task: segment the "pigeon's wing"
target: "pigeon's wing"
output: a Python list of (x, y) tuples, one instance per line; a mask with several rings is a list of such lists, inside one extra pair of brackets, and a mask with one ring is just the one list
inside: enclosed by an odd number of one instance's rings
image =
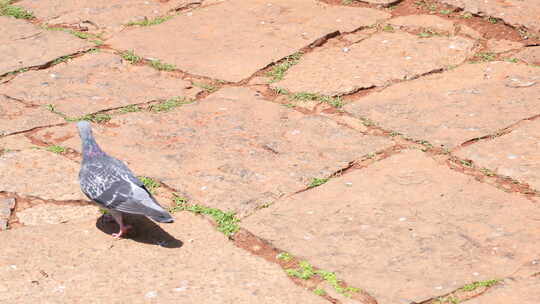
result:
[[(108, 161), (95, 162), (84, 164), (80, 174), (81, 190), (91, 199), (107, 208), (129, 213), (145, 215), (154, 218), (163, 219), (170, 216), (155, 200), (144, 186), (132, 173), (124, 164), (117, 160), (106, 160)], [(120, 162), (122, 166), (117, 165)]]

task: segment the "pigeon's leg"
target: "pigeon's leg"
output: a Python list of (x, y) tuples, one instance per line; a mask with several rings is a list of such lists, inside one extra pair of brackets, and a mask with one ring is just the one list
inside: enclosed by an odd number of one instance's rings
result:
[(123, 222), (123, 217), (121, 212), (110, 210), (110, 212), (114, 219), (118, 224), (120, 228), (120, 229), (118, 233), (114, 233), (111, 235), (115, 238), (119, 238), (121, 237), (128, 232), (128, 230), (132, 228), (131, 225), (124, 225)]

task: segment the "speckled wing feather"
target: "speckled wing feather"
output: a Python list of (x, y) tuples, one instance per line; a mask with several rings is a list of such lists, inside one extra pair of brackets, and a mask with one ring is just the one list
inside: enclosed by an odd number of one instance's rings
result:
[(102, 155), (83, 162), (79, 176), (82, 191), (91, 199), (106, 208), (128, 213), (145, 215), (157, 221), (162, 222), (172, 221), (170, 214), (161, 207), (142, 183), (123, 162), (107, 155)]

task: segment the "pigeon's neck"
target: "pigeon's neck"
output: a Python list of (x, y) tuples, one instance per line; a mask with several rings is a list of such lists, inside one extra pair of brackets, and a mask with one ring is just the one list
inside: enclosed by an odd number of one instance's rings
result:
[(83, 154), (83, 158), (91, 158), (104, 155), (104, 153), (94, 139), (95, 138), (85, 138), (83, 141), (82, 146)]

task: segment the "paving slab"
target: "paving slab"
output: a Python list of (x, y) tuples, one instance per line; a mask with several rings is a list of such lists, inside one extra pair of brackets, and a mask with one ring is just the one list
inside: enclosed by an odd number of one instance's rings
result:
[(394, 33), (379, 33), (347, 48), (337, 47), (323, 48), (307, 54), (303, 56), (299, 63), (290, 68), (282, 81), (276, 82), (271, 86), (284, 88), (293, 92), (309, 92), (330, 95), (341, 95), (354, 92), (360, 89), (387, 85), (393, 81), (411, 79), (423, 74), (463, 62), (472, 52), (474, 44), (472, 40), (460, 37), (441, 37), (423, 38), (402, 32)]
[(330, 6), (314, 0), (255, 0), (251, 1), (232, 0), (198, 9), (156, 26), (126, 30), (106, 42), (117, 49), (133, 50), (142, 56), (156, 58), (175, 65), (182, 70), (194, 74), (235, 82), (246, 79), (259, 70), (273, 62), (292, 54), (300, 49), (325, 36), (336, 31), (347, 32), (353, 31), (361, 27), (374, 24), (378, 21), (390, 17), (388, 13), (366, 8)]
[(90, 204), (86, 206), (81, 206), (59, 205), (43, 203), (31, 208), (27, 208), (16, 213), (17, 218), (19, 223), (26, 226), (34, 226), (50, 224), (58, 224), (76, 221), (87, 221), (91, 218), (98, 218), (100, 214), (97, 206)]
[(501, 1), (497, 0), (440, 0), (440, 2), (455, 6), (463, 9), (474, 14), (477, 14), (499, 18), (510, 25), (516, 27), (525, 27), (540, 33), (540, 20), (538, 17), (540, 14), (540, 2), (536, 1), (508, 0)]
[(127, 105), (147, 102), (162, 99), (167, 99), (178, 96), (192, 98), (203, 90), (192, 86), (190, 82), (173, 76), (169, 73), (164, 73), (147, 66), (136, 66), (124, 61), (117, 55), (106, 53), (92, 53), (76, 58), (67, 63), (56, 65), (48, 69), (28, 72), (20, 75), (3, 86), (2, 91), (8, 96), (38, 105), (54, 105), (56, 110), (72, 117)]
[(516, 57), (524, 61), (529, 64), (531, 64), (540, 65), (540, 46), (536, 46), (538, 47), (528, 47), (516, 54)]
[(334, 179), (321, 186), (292, 196), (256, 213), (242, 221), (242, 226), (281, 249), (292, 253), (328, 271), (337, 271), (338, 276), (353, 286), (363, 288), (377, 299), (379, 304), (419, 303), (425, 300), (443, 295), (471, 282), (508, 276), (526, 261), (536, 257), (540, 246), (540, 225), (537, 220), (538, 206), (520, 196), (503, 192), (488, 185), (477, 182), (473, 178), (448, 169), (447, 165), (440, 165), (419, 150), (404, 152)]
[(73, 200), (86, 199), (84, 195), (80, 190), (78, 182), (78, 173), (80, 165), (64, 157), (54, 153), (39, 149), (27, 149), (25, 150), (8, 152), (0, 154), (0, 187), (0, 191), (15, 192), (22, 196), (36, 196), (42, 199), (65, 200)]
[(175, 215), (177, 222), (161, 227), (149, 222), (138, 225), (137, 238), (118, 241), (97, 229), (95, 220), (77, 223), (20, 228), (1, 233), (3, 248), (0, 254), (0, 295), (4, 303), (29, 303), (36, 302), (59, 303), (255, 303), (296, 303), (300, 298), (305, 303), (328, 303), (324, 299), (294, 285), (277, 265), (271, 264), (236, 247), (212, 227), (205, 219), (185, 213)]
[[(36, 127), (51, 125), (64, 122), (64, 119), (42, 107), (30, 104), (26, 104), (6, 97), (4, 95), (0, 95), (0, 136), (3, 135), (32, 129)], [(3, 84), (1, 90), (3, 90), (7, 87)]]
[(484, 167), (504, 176), (509, 176), (523, 182), (527, 183), (537, 190), (540, 190), (540, 120), (522, 122), (521, 126), (510, 133), (493, 139), (472, 144), (458, 151), (457, 156), (467, 159), (473, 160), (477, 166)]
[(400, 132), (416, 139), (428, 140), (434, 145), (451, 148), (471, 139), (491, 134), (518, 121), (540, 113), (540, 69), (524, 65), (505, 62), (493, 62), (480, 64), (467, 64), (443, 73), (426, 76), (413, 81), (396, 84), (380, 92), (371, 94), (345, 106), (345, 110), (357, 116), (368, 118), (385, 128)]
[(3, 56), (0, 57), (0, 75), (23, 68), (42, 65), (62, 56), (72, 54), (90, 48), (93, 44), (78, 38), (68, 33), (59, 31), (48, 31), (20, 19), (0, 16), (0, 52)]
[(454, 29), (454, 24), (451, 20), (439, 17), (440, 16), (421, 14), (423, 15), (413, 15), (401, 16), (391, 19), (387, 23), (397, 27), (401, 27), (409, 29), (430, 29), (439, 32), (453, 33)]
[(145, 18), (150, 19), (165, 15), (171, 11), (184, 7), (191, 3), (201, 3), (201, 0), (170, 0), (166, 1), (146, 0), (125, 1), (117, 0), (49, 0), (25, 0), (17, 2), (17, 5), (33, 12), (36, 17), (41, 19), (46, 24), (50, 26), (60, 25), (73, 27), (96, 33), (107, 32), (117, 32), (123, 28), (123, 26), (130, 22), (143, 21)]
[[(179, 191), (185, 192), (197, 202), (217, 208), (247, 212), (260, 205), (274, 200), (282, 194), (299, 190), (307, 186), (313, 177), (325, 177), (346, 166), (349, 162), (369, 153), (384, 149), (393, 143), (382, 137), (367, 136), (342, 126), (328, 118), (315, 115), (309, 116), (263, 99), (256, 91), (244, 88), (226, 88), (197, 103), (183, 106), (171, 112), (158, 114), (143, 112), (114, 117), (106, 127), (96, 127), (94, 131), (97, 140), (105, 151), (127, 162), (137, 174), (150, 176), (164, 182)], [(74, 124), (63, 127), (50, 128), (36, 132), (34, 136), (41, 140), (80, 150), (80, 142)]]
[(528, 304), (535, 304), (540, 303), (540, 276), (517, 280), (505, 280), (503, 284), (497, 286), (489, 290), (489, 292), (471, 300), (464, 302), (466, 304), (507, 304), (511, 303)]

